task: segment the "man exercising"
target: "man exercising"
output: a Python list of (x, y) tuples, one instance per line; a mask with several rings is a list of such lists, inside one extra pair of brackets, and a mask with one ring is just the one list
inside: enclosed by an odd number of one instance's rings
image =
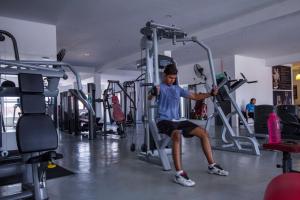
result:
[(172, 141), (172, 153), (174, 164), (176, 171), (174, 179), (175, 182), (184, 186), (188, 186), (190, 187), (195, 185), (195, 182), (190, 179), (185, 171), (183, 171), (181, 163), (181, 157), (180, 144), (181, 134), (187, 138), (195, 136), (201, 140), (202, 148), (208, 162), (208, 173), (215, 174), (223, 176), (227, 176), (229, 173), (220, 167), (220, 165), (216, 164), (213, 158), (211, 147), (208, 134), (205, 129), (187, 120), (180, 121), (179, 113), (179, 109), (180, 97), (188, 98), (194, 100), (201, 100), (213, 96), (217, 95), (217, 89), (213, 89), (210, 93), (193, 93), (183, 89), (175, 83), (177, 76), (178, 71), (175, 64), (171, 64), (165, 67), (164, 74), (164, 79), (162, 83), (158, 86), (153, 87), (150, 92), (149, 99), (151, 99), (155, 96), (157, 96), (158, 104), (158, 119), (157, 126), (160, 132), (166, 134), (171, 137)]

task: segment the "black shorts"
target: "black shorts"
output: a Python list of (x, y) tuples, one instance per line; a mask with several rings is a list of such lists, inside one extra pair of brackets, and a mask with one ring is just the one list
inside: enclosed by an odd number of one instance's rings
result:
[(184, 137), (192, 137), (194, 136), (190, 134), (192, 130), (198, 127), (200, 127), (199, 126), (187, 120), (183, 121), (178, 121), (178, 122), (167, 120), (162, 120), (157, 123), (157, 127), (160, 133), (166, 134), (167, 135), (171, 137), (171, 135), (174, 130), (181, 130)]
[(254, 118), (254, 113), (253, 112), (249, 112), (248, 114), (249, 118), (255, 119)]

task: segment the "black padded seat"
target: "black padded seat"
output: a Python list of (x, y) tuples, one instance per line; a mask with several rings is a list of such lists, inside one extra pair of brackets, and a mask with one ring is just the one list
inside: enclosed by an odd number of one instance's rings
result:
[(58, 143), (58, 138), (54, 124), (52, 120), (49, 116), (42, 114), (34, 114), (28, 115), (24, 114), (26, 115), (21, 116), (18, 121), (16, 129), (17, 133), (17, 142), (20, 153), (28, 153), (45, 151), (52, 150), (56, 150)]

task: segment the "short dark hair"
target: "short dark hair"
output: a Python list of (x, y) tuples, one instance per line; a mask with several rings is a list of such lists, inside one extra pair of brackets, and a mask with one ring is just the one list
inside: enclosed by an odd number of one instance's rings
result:
[(164, 73), (167, 75), (177, 75), (178, 71), (177, 68), (175, 64), (170, 64), (166, 66), (164, 70)]

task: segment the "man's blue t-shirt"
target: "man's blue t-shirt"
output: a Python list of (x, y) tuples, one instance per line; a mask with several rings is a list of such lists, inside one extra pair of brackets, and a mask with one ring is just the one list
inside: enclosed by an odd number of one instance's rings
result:
[(180, 117), (179, 114), (180, 97), (187, 97), (190, 95), (189, 91), (185, 90), (177, 85), (170, 85), (170, 86), (164, 83), (160, 83), (160, 90), (158, 98), (158, 120), (171, 120), (176, 119), (174, 120), (179, 120)]
[(249, 112), (254, 112), (255, 105), (250, 103), (249, 102), (246, 106), (246, 110)]

